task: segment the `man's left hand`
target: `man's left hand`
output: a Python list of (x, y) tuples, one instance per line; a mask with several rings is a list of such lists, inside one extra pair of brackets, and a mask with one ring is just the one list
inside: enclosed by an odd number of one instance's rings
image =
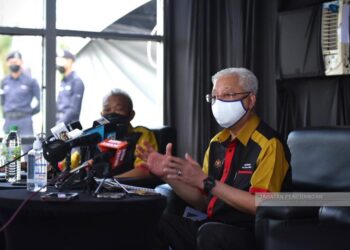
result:
[(202, 171), (201, 167), (187, 152), (184, 159), (177, 157), (168, 157), (163, 163), (164, 168), (163, 169), (165, 175), (167, 179), (171, 179), (180, 181), (192, 186), (203, 189), (203, 180), (208, 176)]

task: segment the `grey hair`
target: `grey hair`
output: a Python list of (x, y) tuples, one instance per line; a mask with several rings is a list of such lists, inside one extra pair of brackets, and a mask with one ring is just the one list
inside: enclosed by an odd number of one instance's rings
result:
[(225, 76), (237, 76), (239, 79), (239, 83), (244, 90), (254, 92), (252, 93), (257, 94), (258, 90), (258, 81), (256, 77), (252, 72), (245, 68), (227, 68), (217, 72), (217, 73), (212, 76), (212, 81), (214, 85), (216, 84), (217, 80)]
[(103, 98), (103, 106), (106, 103), (108, 98), (112, 96), (116, 96), (117, 97), (121, 96), (124, 97), (127, 102), (127, 108), (128, 106), (129, 115), (133, 110), (133, 102), (129, 94), (126, 92), (118, 88), (115, 88), (111, 90), (110, 93)]

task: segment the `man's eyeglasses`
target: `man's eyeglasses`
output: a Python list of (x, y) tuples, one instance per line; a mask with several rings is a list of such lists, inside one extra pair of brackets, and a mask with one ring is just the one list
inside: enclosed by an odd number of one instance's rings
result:
[(246, 98), (251, 92), (240, 92), (238, 93), (225, 93), (221, 95), (218, 95), (208, 94), (205, 96), (208, 103), (214, 104), (217, 99), (224, 101), (232, 101), (239, 100), (236, 98), (242, 95), (245, 95), (242, 99)]

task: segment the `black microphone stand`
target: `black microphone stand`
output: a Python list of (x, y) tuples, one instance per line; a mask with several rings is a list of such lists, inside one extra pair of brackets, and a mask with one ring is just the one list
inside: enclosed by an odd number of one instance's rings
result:
[(68, 178), (65, 178), (63, 182), (60, 183), (60, 185), (56, 186), (60, 192), (61, 191), (64, 189), (72, 188), (72, 186), (77, 177), (79, 173), (79, 171), (77, 171), (75, 172), (67, 177)]
[[(71, 169), (70, 164), (70, 160), (69, 161), (67, 157), (66, 162), (68, 164), (63, 174), (64, 178), (56, 187), (58, 186), (59, 191), (69, 188), (79, 188), (83, 189), (84, 193), (86, 190), (86, 183), (88, 183), (89, 187), (93, 185), (94, 184), (93, 182), (94, 170), (91, 170), (87, 171), (86, 168), (89, 164), (88, 161), (84, 161), (81, 165), (74, 169)], [(70, 159), (70, 155), (69, 158)]]
[(69, 172), (71, 169), (71, 151), (69, 150), (66, 156), (66, 164), (65, 171)]
[(95, 171), (92, 167), (87, 173), (87, 174), (83, 181), (84, 181), (84, 183), (83, 192), (87, 192), (87, 193), (91, 194), (92, 190), (95, 186), (96, 183), (94, 179), (95, 173)]
[(65, 160), (66, 158), (66, 166), (61, 175), (58, 179), (55, 184), (55, 186), (60, 192), (62, 189), (62, 187), (63, 185), (70, 176), (71, 162), (71, 151), (69, 150), (66, 155)]

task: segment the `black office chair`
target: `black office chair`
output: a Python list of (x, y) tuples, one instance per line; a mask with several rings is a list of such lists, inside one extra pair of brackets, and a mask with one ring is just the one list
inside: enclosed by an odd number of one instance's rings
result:
[[(173, 127), (167, 126), (163, 126), (165, 127), (156, 128), (152, 129), (155, 135), (158, 145), (158, 151), (163, 154), (164, 154), (166, 150), (166, 146), (169, 142), (173, 144), (173, 154), (176, 154), (176, 129)], [(120, 180), (123, 184), (131, 185), (149, 188), (154, 188), (159, 185), (163, 184), (163, 181), (159, 178), (155, 176), (150, 177), (142, 179), (130, 178), (124, 178)]]
[[(291, 156), (292, 180), (294, 191), (299, 192), (350, 192), (350, 128), (331, 127), (325, 128), (312, 128), (294, 131), (289, 134), (287, 143), (290, 149)], [(258, 241), (258, 245), (263, 249), (269, 250), (280, 249), (292, 250), (297, 249), (320, 249), (324, 250), (333, 249), (349, 249), (347, 238), (344, 234), (349, 233), (350, 226), (347, 231), (337, 230), (331, 231), (326, 222), (338, 214), (331, 213), (330, 209), (325, 209), (321, 212), (325, 222), (321, 224), (319, 214), (320, 208), (320, 204), (317, 206), (308, 206), (304, 207), (294, 206), (262, 206), (257, 208), (256, 223), (256, 236)], [(346, 245), (338, 243), (341, 237), (344, 240), (343, 243), (347, 242)], [(270, 205), (268, 200), (264, 205)]]
[[(157, 192), (167, 197), (167, 206), (165, 210), (165, 213), (175, 214), (176, 215), (188, 217), (195, 220), (199, 220), (203, 219), (206, 215), (194, 209), (187, 203), (180, 198), (178, 196), (172, 189), (170, 186), (171, 185), (159, 183), (155, 188)], [(168, 127), (153, 130), (155, 133), (159, 147), (159, 152), (165, 153), (166, 146), (168, 142), (173, 142), (173, 150), (172, 154), (176, 156), (176, 134), (174, 128)]]
[(167, 126), (163, 126), (165, 127), (155, 128), (151, 130), (154, 132), (158, 145), (158, 151), (163, 154), (165, 154), (166, 149), (166, 145), (169, 143), (172, 143), (173, 145), (173, 150), (172, 154), (175, 155), (176, 155), (176, 148), (177, 136), (176, 129), (173, 127)]

